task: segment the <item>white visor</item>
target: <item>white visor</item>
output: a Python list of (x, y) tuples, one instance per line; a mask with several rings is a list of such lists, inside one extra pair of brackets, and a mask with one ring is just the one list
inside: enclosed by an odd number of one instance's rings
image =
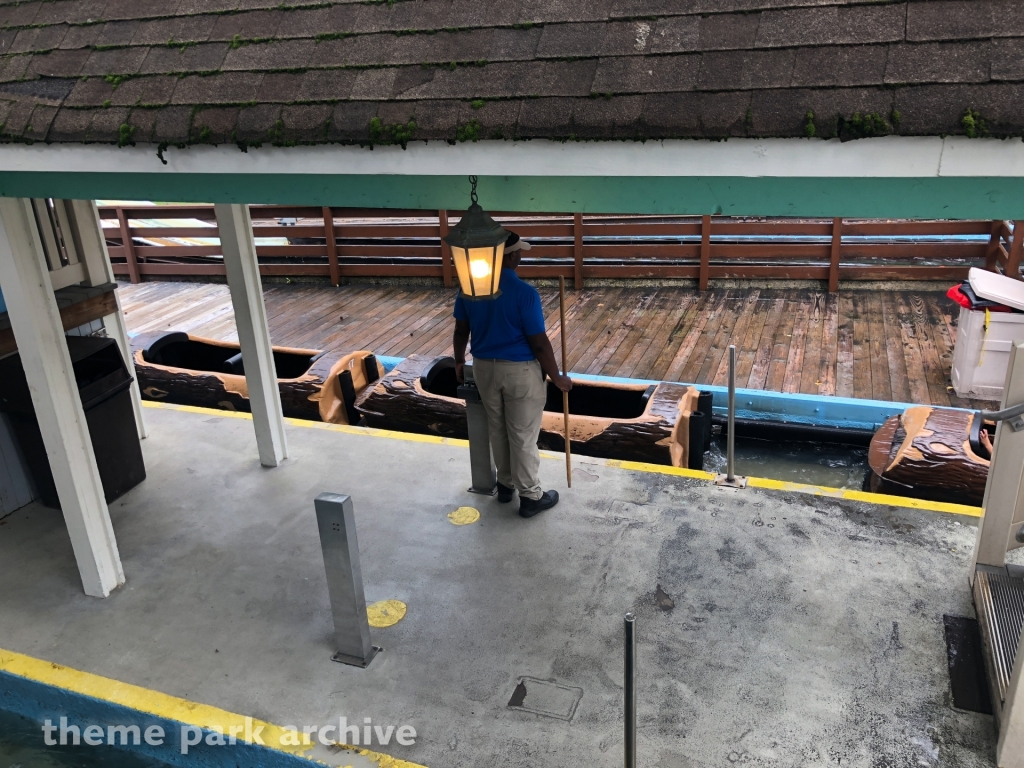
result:
[(530, 250), (532, 247), (529, 242), (521, 239), (514, 244), (510, 246), (506, 246), (505, 253), (510, 253), (515, 252), (521, 250)]

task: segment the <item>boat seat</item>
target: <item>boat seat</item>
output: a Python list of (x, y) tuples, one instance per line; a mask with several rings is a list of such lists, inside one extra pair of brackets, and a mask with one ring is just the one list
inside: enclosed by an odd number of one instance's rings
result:
[(380, 372), (379, 370), (376, 356), (372, 354), (368, 354), (363, 360), (364, 372), (368, 386), (380, 379)]
[(441, 377), (448, 375), (454, 382), (454, 375), (449, 372), (454, 372), (455, 366), (455, 361), (452, 356), (435, 358), (421, 375), (420, 380), (421, 387), (427, 392), (438, 394), (447, 394), (438, 391)]
[(242, 355), (240, 352), (224, 361), (222, 372), (230, 374), (241, 375), (245, 374)]
[(641, 402), (643, 410), (646, 411), (648, 405), (657, 387), (656, 383), (647, 387), (643, 394), (641, 398)]
[(142, 357), (146, 362), (157, 365), (164, 364), (162, 359), (161, 350), (169, 345), (188, 342), (189, 338), (188, 334), (183, 332), (169, 332), (155, 339), (147, 346), (142, 351)]

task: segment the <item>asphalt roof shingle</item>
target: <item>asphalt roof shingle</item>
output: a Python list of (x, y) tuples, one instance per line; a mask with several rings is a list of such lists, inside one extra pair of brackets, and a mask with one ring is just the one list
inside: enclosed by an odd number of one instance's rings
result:
[(1016, 0), (489, 0), (303, 0), (293, 5), (276, 0), (0, 0), (0, 139), (27, 141), (300, 143), (511, 138), (600, 139), (755, 136), (858, 137), (890, 132), (923, 135), (965, 132), (964, 116), (980, 117), (990, 136), (1024, 135), (1024, 17)]

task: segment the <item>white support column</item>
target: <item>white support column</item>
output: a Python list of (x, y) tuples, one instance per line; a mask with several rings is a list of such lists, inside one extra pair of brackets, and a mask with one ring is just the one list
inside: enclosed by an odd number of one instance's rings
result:
[[(1000, 567), (1004, 565), (1007, 550), (1020, 545), (1014, 539), (1014, 521), (1024, 521), (1024, 430), (1016, 432), (1006, 420), (997, 425), (993, 454), (983, 503), (984, 515), (979, 521), (978, 532), (970, 578), (973, 584), (975, 566), (979, 564)], [(1011, 347), (1010, 356), (1001, 409), (1024, 403), (1024, 342), (1018, 342)]]
[[(77, 243), (81, 248), (81, 255), (87, 277), (86, 282), (90, 285), (117, 282), (113, 272), (95, 201), (91, 200), (67, 200), (66, 203), (72, 215)], [(139, 388), (126, 325), (119, 294), (115, 290), (116, 312), (102, 319), (108, 336), (116, 340), (132, 380), (131, 396), (139, 437), (143, 440), (148, 434), (144, 419)]]
[(34, 407), (85, 591), (88, 595), (105, 597), (125, 580), (97, 465), (39, 235), (29, 199), (0, 198), (0, 282), (4, 287), (9, 316), (31, 393)]
[(233, 204), (216, 204), (215, 210), (244, 367), (249, 401), (254, 423), (261, 464), (268, 467), (277, 466), (288, 456), (282, 409), (251, 223), (248, 206)]

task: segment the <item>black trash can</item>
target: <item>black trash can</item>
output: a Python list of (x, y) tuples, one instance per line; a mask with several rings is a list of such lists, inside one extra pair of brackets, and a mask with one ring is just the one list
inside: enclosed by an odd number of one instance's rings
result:
[[(112, 339), (93, 337), (67, 337), (67, 343), (107, 503), (116, 499), (145, 479), (145, 468), (130, 393), (131, 380), (116, 342)], [(42, 502), (48, 507), (60, 508), (59, 500), (20, 357), (16, 354), (0, 360), (0, 411), (7, 413), (23, 452)]]

